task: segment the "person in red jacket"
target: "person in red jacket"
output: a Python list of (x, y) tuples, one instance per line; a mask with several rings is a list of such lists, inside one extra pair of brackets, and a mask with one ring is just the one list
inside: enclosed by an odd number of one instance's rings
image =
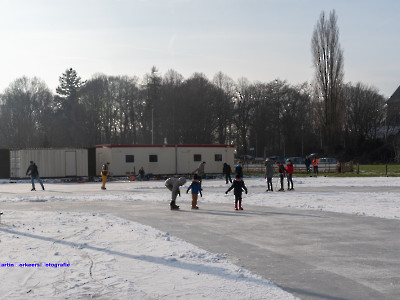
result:
[(314, 175), (317, 176), (318, 176), (318, 169), (319, 161), (317, 157), (315, 157), (312, 162), (313, 163), (313, 167)]
[[(286, 167), (287, 174), (288, 190), (293, 190), (293, 182), (292, 177), (294, 169), (293, 165), (291, 161), (292, 160), (289, 160)], [(290, 186), (291, 184), (291, 188)]]

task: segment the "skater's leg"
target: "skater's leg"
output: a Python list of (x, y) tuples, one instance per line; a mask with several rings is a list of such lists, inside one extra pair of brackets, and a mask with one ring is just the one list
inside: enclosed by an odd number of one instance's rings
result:
[(240, 195), (239, 200), (239, 210), (243, 210), (241, 203), (242, 203), (242, 199)]
[(284, 190), (284, 186), (283, 188), (284, 182), (284, 178), (283, 174), (280, 174), (280, 182), (281, 186), (280, 190)]
[(268, 188), (269, 189), (272, 191), (273, 191), (272, 177), (268, 177), (270, 178), (267, 178)]
[(293, 186), (292, 178), (292, 174), (288, 174), (287, 178), (288, 188), (289, 189), (291, 189), (291, 186)]
[(35, 183), (34, 182), (35, 176), (31, 175), (31, 178), (32, 190), (35, 190)]
[(196, 209), (198, 208), (197, 206), (198, 194), (192, 194), (192, 209)]
[(45, 189), (42, 181), (39, 175), (38, 174), (37, 179), (39, 182), (43, 190)]
[(238, 210), (238, 202), (239, 198), (236, 194), (235, 196), (235, 210)]
[(107, 180), (107, 176), (103, 175), (102, 176), (102, 184), (101, 188), (104, 189), (105, 189), (105, 187)]

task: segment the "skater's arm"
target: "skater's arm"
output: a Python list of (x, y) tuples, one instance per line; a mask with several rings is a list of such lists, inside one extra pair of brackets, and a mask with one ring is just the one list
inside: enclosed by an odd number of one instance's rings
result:
[(232, 190), (234, 188), (234, 184), (232, 184), (230, 188), (226, 191), (226, 194), (228, 194), (228, 192)]
[(242, 187), (246, 194), (248, 193), (247, 187), (245, 185), (243, 181)]

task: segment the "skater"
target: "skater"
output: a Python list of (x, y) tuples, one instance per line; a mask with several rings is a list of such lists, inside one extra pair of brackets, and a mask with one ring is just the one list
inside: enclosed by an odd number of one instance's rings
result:
[(316, 177), (318, 176), (318, 167), (319, 161), (317, 157), (315, 157), (312, 162), (313, 164), (313, 172)]
[(292, 160), (289, 160), (286, 167), (287, 173), (288, 190), (293, 190), (293, 182), (292, 177), (294, 169), (293, 165), (291, 161)]
[(309, 157), (310, 156), (306, 156), (305, 160), (306, 172), (308, 174), (312, 173), (311, 172), (310, 169), (311, 161)]
[(102, 190), (106, 190), (106, 187), (105, 187), (109, 174), (108, 168), (110, 163), (108, 162), (107, 161), (104, 165), (103, 163), (101, 175), (102, 177), (102, 184), (101, 188)]
[[(237, 175), (236, 176), (231, 187), (224, 193), (227, 194), (230, 190), (234, 189), (235, 201), (235, 210), (243, 210), (241, 203), (242, 203), (242, 195), (243, 189), (247, 195), (248, 190), (243, 181), (242, 178)], [(239, 202), (239, 207), (238, 205)]]
[(139, 181), (143, 181), (145, 177), (145, 172), (143, 167), (140, 168), (138, 174), (139, 172), (139, 177), (138, 179)]
[(204, 160), (203, 162), (199, 164), (198, 168), (191, 173), (193, 174), (197, 174), (199, 178), (200, 184), (201, 187), (202, 180), (205, 176), (205, 169), (204, 171), (206, 163)]
[(186, 193), (188, 193), (190, 189), (191, 190), (192, 198), (192, 209), (199, 209), (199, 207), (197, 205), (198, 195), (199, 193), (202, 198), (201, 186), (200, 188), (200, 182), (198, 178), (198, 175), (195, 174), (192, 182), (188, 188)]
[(230, 165), (226, 163), (224, 163), (223, 168), (223, 174), (225, 175), (226, 183), (227, 185), (228, 183), (228, 179), (230, 183), (232, 183), (231, 174), (232, 171)]
[(34, 182), (35, 178), (40, 184), (42, 188), (42, 190), (45, 190), (43, 183), (39, 175), (38, 168), (36, 164), (32, 161), (30, 161), (30, 165), (27, 170), (26, 173), (27, 176), (29, 172), (29, 174), (31, 178), (32, 187), (31, 191), (36, 191)]
[(242, 165), (242, 161), (238, 161), (238, 164), (235, 169), (235, 173), (236, 173), (235, 177), (238, 176), (241, 178), (243, 178), (243, 172)]
[(268, 158), (265, 162), (265, 178), (267, 181), (267, 192), (269, 191), (273, 191), (272, 179), (274, 171), (273, 168), (273, 161), (269, 159)]
[(284, 191), (283, 183), (285, 174), (286, 174), (286, 170), (282, 163), (281, 163), (277, 161), (276, 164), (278, 167), (279, 174), (281, 187), (279, 190), (280, 191)]
[(165, 181), (165, 185), (172, 193), (171, 197), (172, 197), (170, 204), (171, 210), (179, 209), (179, 207), (180, 206), (176, 205), (176, 199), (179, 194), (180, 197), (180, 192), (179, 188), (186, 183), (186, 178), (182, 177), (178, 178), (173, 177), (169, 178)]

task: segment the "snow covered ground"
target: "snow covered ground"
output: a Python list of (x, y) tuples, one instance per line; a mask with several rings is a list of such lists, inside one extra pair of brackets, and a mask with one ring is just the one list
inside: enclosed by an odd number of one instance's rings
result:
[[(213, 254), (156, 229), (109, 215), (91, 213), (12, 211), (6, 210), (2, 216), (0, 230), (0, 299), (22, 299), (36, 297), (43, 299), (204, 299), (296, 299), (293, 295), (285, 292), (270, 282), (231, 263), (223, 253)], [(320, 210), (378, 217), (390, 219), (400, 219), (399, 178), (340, 178), (318, 177), (318, 178), (294, 178), (295, 191), (266, 193), (264, 179), (253, 178), (245, 181), (250, 193), (244, 196), (243, 205), (259, 205)], [(0, 210), (3, 202), (100, 201), (145, 201), (158, 202), (167, 206), (170, 195), (161, 181), (133, 182), (108, 182), (106, 191), (100, 191), (100, 183), (69, 183), (45, 182), (46, 191), (30, 192), (30, 183), (26, 181), (11, 183), (4, 179), (0, 185)], [(199, 208), (204, 203), (233, 203), (233, 194), (225, 195), (227, 185), (221, 180), (205, 180), (203, 184), (203, 198), (199, 198)], [(182, 197), (178, 198), (178, 204), (186, 209), (190, 208), (190, 195), (185, 194), (189, 181), (182, 189)]]

